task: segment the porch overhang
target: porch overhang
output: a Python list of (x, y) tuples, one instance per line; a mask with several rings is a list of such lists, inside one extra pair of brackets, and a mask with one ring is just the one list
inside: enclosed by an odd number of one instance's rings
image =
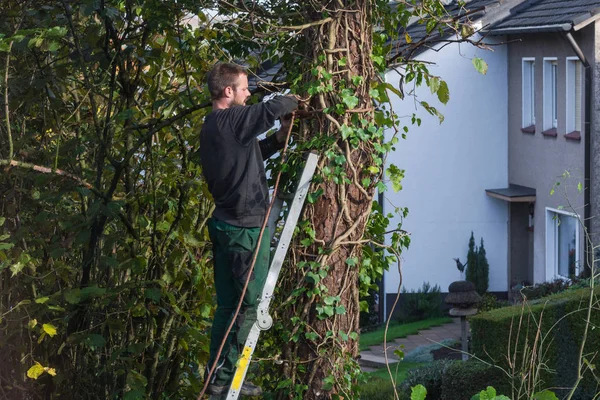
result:
[(509, 187), (505, 188), (493, 189), (486, 189), (486, 194), (489, 196), (512, 203), (531, 203), (536, 201), (536, 189), (524, 186), (512, 184), (509, 184)]

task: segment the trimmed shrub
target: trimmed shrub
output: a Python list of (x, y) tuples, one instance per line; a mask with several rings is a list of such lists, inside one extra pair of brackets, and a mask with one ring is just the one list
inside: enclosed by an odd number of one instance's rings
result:
[[(472, 352), (481, 359), (503, 368), (515, 376), (530, 373), (543, 362), (546, 366), (540, 370), (540, 381), (536, 390), (548, 388), (563, 388), (554, 390), (560, 399), (576, 382), (578, 356), (586, 322), (586, 315), (590, 292), (589, 289), (571, 290), (519, 306), (506, 307), (480, 314), (470, 318), (472, 341)], [(591, 328), (600, 326), (600, 309), (598, 305), (600, 287), (595, 290), (595, 307), (592, 311), (591, 318), (585, 350), (586, 358), (597, 365), (600, 358), (600, 334)], [(580, 384), (575, 399), (592, 399), (600, 388), (589, 370)], [(531, 351), (535, 343), (537, 348), (538, 359), (533, 358)], [(509, 366), (509, 357), (518, 368), (512, 372)], [(539, 324), (540, 339), (536, 341)], [(512, 393), (504, 390), (500, 389), (504, 393)]]
[(407, 377), (399, 387), (400, 397), (401, 399), (405, 398), (410, 399), (411, 387), (421, 384), (427, 389), (427, 399), (441, 399), (442, 381), (445, 370), (458, 361), (450, 360), (439, 360), (432, 363), (409, 371)]
[(510, 385), (504, 373), (499, 369), (471, 359), (466, 362), (456, 362), (451, 364), (445, 371), (443, 375), (441, 391), (441, 396), (436, 398), (443, 400), (470, 400), (472, 396), (491, 385), (500, 393), (510, 392)]

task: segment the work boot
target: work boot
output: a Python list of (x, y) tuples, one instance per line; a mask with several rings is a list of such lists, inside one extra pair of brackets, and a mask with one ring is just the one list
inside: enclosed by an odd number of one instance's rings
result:
[[(250, 382), (244, 382), (240, 390), (240, 394), (247, 396), (262, 396), (263, 392), (262, 388)], [(214, 383), (209, 385), (207, 388), (207, 393), (211, 395), (217, 395), (224, 394), (228, 391), (229, 387), (226, 385), (219, 385)]]
[(207, 388), (207, 393), (211, 395), (218, 395), (226, 393), (228, 389), (228, 385), (219, 385), (215, 383), (211, 383)]
[(264, 393), (263, 392), (262, 388), (250, 382), (244, 382), (240, 390), (240, 394), (248, 396), (260, 396)]

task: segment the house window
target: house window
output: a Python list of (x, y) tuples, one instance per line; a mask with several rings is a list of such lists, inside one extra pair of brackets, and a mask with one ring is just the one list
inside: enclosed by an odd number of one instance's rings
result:
[(576, 215), (571, 213), (567, 213), (563, 211), (547, 208), (546, 211), (546, 240), (547, 270), (549, 273), (547, 277), (571, 278), (578, 275), (580, 267), (579, 221)]
[(577, 57), (568, 57), (566, 63), (566, 133), (581, 132), (581, 123), (582, 73), (581, 63)]
[(522, 63), (522, 119), (523, 117), (522, 126), (524, 128), (534, 127), (535, 123), (535, 58), (523, 58)]
[(543, 130), (546, 131), (557, 128), (557, 111), (558, 109), (557, 104), (558, 100), (557, 87), (558, 79), (557, 58), (544, 58), (543, 78), (543, 107), (544, 111), (543, 124)]

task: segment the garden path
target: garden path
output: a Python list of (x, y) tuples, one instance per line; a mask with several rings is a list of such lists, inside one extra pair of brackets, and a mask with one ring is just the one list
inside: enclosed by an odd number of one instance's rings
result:
[[(428, 345), (441, 342), (448, 339), (460, 340), (461, 330), (459, 318), (454, 318), (453, 322), (421, 331), (415, 335), (410, 335), (405, 338), (397, 339), (387, 343), (387, 353), (389, 364), (397, 363), (400, 358), (393, 353), (396, 349), (402, 349), (405, 354), (413, 350), (419, 346)], [(384, 344), (377, 346), (372, 346), (367, 350), (361, 351), (361, 357), (359, 362), (364, 372), (370, 372), (377, 369), (385, 367)]]

